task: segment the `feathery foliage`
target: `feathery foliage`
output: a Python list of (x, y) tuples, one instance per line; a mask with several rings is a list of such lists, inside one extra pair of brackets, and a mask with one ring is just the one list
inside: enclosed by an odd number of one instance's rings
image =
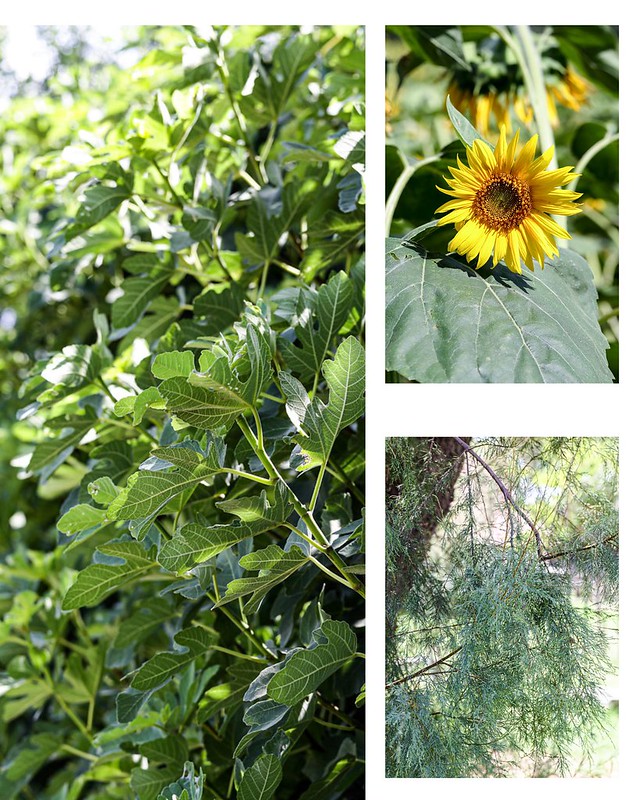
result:
[[(617, 440), (608, 439), (502, 439), (456, 440), (460, 449), (446, 455), (451, 469), (442, 471), (434, 454), (445, 450), (447, 440), (391, 439), (387, 441), (387, 556), (388, 560), (387, 623), (387, 773), (394, 777), (466, 777), (509, 776), (525, 762), (533, 775), (551, 771), (570, 775), (576, 746), (586, 754), (604, 723), (603, 690), (613, 670), (607, 621), (617, 606), (618, 527), (617, 508)], [(455, 499), (448, 509), (437, 503), (445, 480), (455, 481)], [(411, 574), (409, 585), (398, 594), (388, 589), (398, 581), (398, 572)]]

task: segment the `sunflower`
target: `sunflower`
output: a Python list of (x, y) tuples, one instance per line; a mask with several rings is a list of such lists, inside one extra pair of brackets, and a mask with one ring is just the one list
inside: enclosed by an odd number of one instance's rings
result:
[(516, 156), (519, 132), (507, 144), (506, 129), (502, 125), (498, 142), (494, 152), (484, 141), (477, 139), (467, 149), (468, 167), (458, 159), (458, 167), (449, 167), (452, 178), (445, 178), (450, 189), (438, 189), (453, 198), (438, 208), (436, 213), (447, 213), (437, 225), (454, 224), (457, 231), (448, 248), (465, 256), (468, 262), (476, 261), (475, 267), (480, 269), (493, 255), (493, 266), (503, 259), (511, 271), (521, 273), (522, 261), (532, 271), (534, 259), (543, 267), (545, 256), (553, 257), (559, 254), (553, 237), (572, 238), (549, 215), (574, 215), (582, 209), (574, 201), (580, 197), (579, 193), (555, 188), (565, 185), (578, 176), (568, 167), (546, 171), (553, 155), (553, 147), (534, 159), (538, 137), (534, 134)]

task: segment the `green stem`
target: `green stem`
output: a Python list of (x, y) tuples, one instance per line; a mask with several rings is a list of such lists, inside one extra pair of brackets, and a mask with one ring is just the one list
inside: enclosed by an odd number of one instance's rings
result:
[(224, 259), (218, 246), (218, 228), (217, 226), (213, 233), (211, 241), (203, 240), (203, 244), (207, 252), (219, 265), (229, 281), (233, 282), (234, 280)]
[(251, 187), (257, 190), (261, 188), (260, 184), (256, 182), (252, 176), (244, 170), (239, 170), (238, 176), (245, 180)]
[(87, 753), (67, 744), (62, 744), (61, 749), (70, 754), (75, 755), (80, 758), (82, 758), (91, 762), (95, 762), (99, 760), (99, 757), (93, 754)]
[(114, 404), (118, 401), (117, 400), (104, 380), (102, 376), (98, 376), (94, 382), (97, 386), (103, 389)]
[(244, 624), (239, 620), (224, 606), (217, 605), (218, 601), (210, 592), (206, 592), (209, 599), (216, 604), (214, 611), (222, 613), (225, 616), (257, 647), (259, 651), (266, 654), (269, 660), (274, 660), (273, 656), (259, 639), (255, 635), (248, 624)]
[(221, 646), (213, 645), (209, 649), (224, 653), (233, 657), (250, 661), (256, 663), (264, 664), (264, 658), (258, 656), (254, 656), (237, 651), (232, 650)]
[(112, 426), (127, 430), (134, 433), (138, 436), (145, 438), (157, 446), (160, 441), (147, 431), (142, 429), (137, 426), (132, 425), (121, 420), (117, 420), (109, 417), (105, 424), (108, 426)]
[(285, 404), (286, 400), (281, 397), (278, 397), (270, 394), (266, 392), (264, 392), (261, 396), (266, 399), (279, 404)]
[(301, 502), (291, 488), (280, 474), (264, 449), (262, 428), (257, 411), (253, 410), (257, 428), (257, 434), (253, 433), (245, 419), (241, 416), (237, 418), (237, 422), (245, 437), (270, 476), (274, 482), (282, 484), (286, 489), (290, 500), (296, 511), (316, 540), (315, 546), (323, 550), (328, 547), (328, 542), (322, 531), (307, 508)]
[[(259, 656), (254, 656), (233, 650), (217, 645), (212, 645), (210, 649), (227, 654), (231, 656), (259, 663), (264, 663), (263, 657)], [(216, 637), (219, 633), (213, 628), (199, 621), (194, 620), (193, 624), (207, 631)]]
[(308, 558), (315, 566), (331, 578), (336, 581), (341, 583), (349, 588), (353, 588), (350, 582), (346, 580), (340, 576), (336, 574), (326, 567), (318, 560), (309, 554)]
[(340, 480), (348, 486), (350, 490), (363, 506), (365, 503), (365, 495), (351, 479), (347, 475), (341, 467), (330, 460), (327, 465), (327, 471), (334, 477)]
[(353, 726), (353, 720), (349, 718), (349, 716), (319, 695), (316, 695), (319, 704), (335, 717), (341, 720), (348, 725)]
[(95, 702), (96, 698), (93, 694), (89, 700), (87, 715), (87, 719), (86, 726), (89, 731), (91, 731), (93, 727), (94, 716), (95, 712)]
[(325, 473), (327, 464), (323, 463), (320, 468), (318, 474), (312, 495), (309, 504), (309, 508), (312, 514), (314, 511), (317, 500)]
[(262, 186), (268, 182), (263, 166), (259, 165), (250, 143), (248, 130), (245, 118), (234, 96), (230, 83), (230, 77), (223, 48), (218, 45), (217, 50), (216, 66), (231, 108), (243, 138), (249, 160), (254, 170), (255, 177)]
[(268, 275), (270, 264), (270, 260), (266, 260), (263, 268), (259, 287), (257, 297), (256, 299), (259, 300), (264, 296)]
[(365, 598), (364, 586), (349, 571), (339, 555), (331, 549), (330, 545), (323, 532), (310, 511), (300, 500), (274, 466), (264, 448), (262, 428), (257, 410), (253, 409), (254, 417), (256, 419), (257, 435), (252, 432), (246, 420), (241, 416), (237, 417), (237, 422), (245, 437), (270, 476), (275, 482), (283, 485), (295, 510), (315, 540), (314, 545), (325, 553), (340, 573), (348, 581), (350, 588)]
[(291, 265), (284, 262), (278, 260), (274, 260), (273, 264), (274, 263), (284, 271), (297, 277), (301, 276), (301, 270)]
[(154, 522), (154, 523), (158, 528), (165, 539), (169, 542), (172, 538), (172, 533), (165, 528), (164, 523), (161, 523), (157, 517)]
[(63, 699), (56, 691), (52, 680), (49, 675), (51, 691), (55, 699), (70, 720), (90, 743), (92, 743), (93, 739), (88, 729), (71, 709)]
[(355, 726), (351, 725), (348, 726), (329, 722), (321, 719), (315, 716), (312, 721), (325, 727), (332, 729), (346, 731), (352, 731), (356, 730)]
[(579, 178), (588, 164), (595, 155), (610, 144), (619, 139), (619, 133), (607, 133), (604, 137), (589, 148), (583, 155), (575, 167), (575, 171), (578, 175), (566, 188), (571, 191), (575, 191)]
[(269, 479), (258, 476), (238, 470), (229, 468), (225, 468), (223, 471), (227, 473), (259, 483), (265, 485), (269, 486), (273, 485), (273, 481), (270, 477)]
[(402, 172), (396, 181), (388, 197), (385, 208), (385, 235), (389, 236), (394, 215), (396, 208), (402, 194), (408, 183), (418, 169), (426, 165), (439, 160), (440, 154), (417, 161), (413, 164), (406, 164)]
[(177, 205), (182, 209), (184, 209), (185, 204), (182, 198), (178, 195), (176, 191), (170, 182), (168, 177), (160, 167), (156, 159), (151, 159), (151, 162), (157, 171), (163, 181), (169, 190), (170, 193)]
[(284, 527), (296, 534), (306, 541), (309, 545), (315, 549), (320, 549), (317, 542), (308, 536), (302, 531), (297, 527), (287, 522), (283, 522), (281, 527)]
[(554, 148), (554, 152), (549, 168), (553, 169), (557, 168), (557, 160), (555, 152), (555, 139), (548, 112), (546, 88), (542, 63), (529, 26), (521, 25), (515, 29), (523, 49), (515, 54), (522, 59), (521, 64), (524, 80), (532, 105), (539, 135), (541, 148), (543, 152), (552, 147)]
[(277, 119), (271, 122), (267, 138), (260, 154), (260, 159), (263, 170), (264, 169), (272, 147), (275, 140), (275, 136), (277, 128)]

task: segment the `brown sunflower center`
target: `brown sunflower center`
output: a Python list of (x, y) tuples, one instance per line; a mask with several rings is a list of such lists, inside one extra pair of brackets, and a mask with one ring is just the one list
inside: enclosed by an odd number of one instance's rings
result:
[(505, 233), (517, 228), (532, 210), (531, 193), (529, 185), (519, 178), (510, 174), (496, 174), (491, 176), (477, 192), (472, 205), (472, 211), (476, 220), (492, 230)]

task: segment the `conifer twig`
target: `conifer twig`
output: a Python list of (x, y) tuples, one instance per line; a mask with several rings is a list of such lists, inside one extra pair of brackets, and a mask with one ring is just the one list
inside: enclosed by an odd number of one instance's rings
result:
[(444, 656), (427, 666), (415, 672), (395, 680), (385, 686), (387, 688), (404, 683), (429, 671), (433, 668), (445, 662), (450, 658), (458, 653), (463, 648), (460, 646)]
[(542, 556), (541, 559), (546, 561), (568, 555), (572, 555), (575, 553), (588, 550), (605, 544), (618, 538), (618, 533), (610, 535), (601, 541), (591, 543), (591, 544), (576, 548)]

